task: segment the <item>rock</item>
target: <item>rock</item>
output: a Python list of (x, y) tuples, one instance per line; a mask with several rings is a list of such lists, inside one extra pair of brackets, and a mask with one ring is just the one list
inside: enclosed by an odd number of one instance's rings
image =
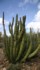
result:
[(6, 68), (3, 68), (3, 70), (6, 70)]

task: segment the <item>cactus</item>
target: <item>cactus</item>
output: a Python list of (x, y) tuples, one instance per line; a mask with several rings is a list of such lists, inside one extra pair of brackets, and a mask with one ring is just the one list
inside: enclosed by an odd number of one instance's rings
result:
[(3, 24), (4, 36), (4, 42), (6, 54), (7, 56), (7, 44), (6, 33), (4, 21), (4, 11), (3, 14), (3, 22), (2, 20)]
[(28, 50), (27, 50), (25, 55), (21, 61), (21, 62), (25, 62), (25, 61), (28, 57), (31, 51), (32, 46), (30, 42), (30, 44)]
[[(34, 36), (36, 35), (33, 35), (31, 28), (30, 31), (30, 35), (27, 35), (25, 28), (25, 26), (26, 16), (23, 16), (21, 20), (21, 17), (19, 22), (18, 17), (18, 15), (16, 15), (16, 20), (14, 29), (14, 33), (13, 31), (14, 19), (14, 18), (13, 16), (12, 23), (9, 23), (9, 31), (11, 35), (9, 38), (6, 34), (6, 33), (4, 21), (4, 12), (3, 15), (3, 23), (4, 37), (4, 43), (5, 47), (4, 48), (6, 49), (4, 49), (7, 57), (9, 61), (13, 63), (21, 61), (19, 62), (25, 62), (27, 58), (31, 58), (36, 55), (40, 48), (40, 44), (39, 47), (37, 43), (36, 45), (37, 42), (35, 42), (35, 43), (34, 45), (34, 41), (38, 41), (37, 40), (36, 38), (38, 38)], [(34, 47), (37, 47), (35, 48), (34, 49), (33, 51), (33, 46)]]
[(19, 60), (20, 56), (21, 56), (23, 49), (24, 51), (23, 45), (24, 47), (24, 37), (23, 37), (20, 47), (19, 51), (18, 56), (16, 59), (16, 61)]
[(28, 57), (29, 58), (31, 58), (37, 54), (40, 49), (40, 45), (37, 46), (39, 47), (35, 48), (37, 49), (33, 51)]

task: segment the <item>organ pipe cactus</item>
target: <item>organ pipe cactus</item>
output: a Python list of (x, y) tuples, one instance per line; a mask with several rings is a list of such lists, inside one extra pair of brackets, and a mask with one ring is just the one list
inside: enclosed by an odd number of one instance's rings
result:
[(14, 16), (12, 22), (13, 23), (9, 23), (9, 31), (11, 35), (9, 38), (6, 34), (6, 33), (4, 21), (4, 12), (3, 15), (3, 23), (4, 37), (4, 44), (5, 48), (4, 46), (5, 50), (4, 48), (7, 58), (9, 59), (9, 61), (13, 63), (21, 61), (19, 62), (25, 62), (27, 58), (28, 59), (29, 57), (29, 59), (37, 54), (40, 48), (40, 47), (39, 43), (36, 48), (36, 43), (35, 45), (36, 49), (35, 47), (34, 50), (32, 48), (34, 47), (32, 43), (35, 41), (37, 40), (32, 41), (34, 40), (33, 39), (32, 36), (33, 38), (32, 31), (30, 31), (30, 36), (27, 36), (26, 29), (25, 31), (25, 26), (26, 16), (23, 16), (21, 20), (21, 17), (19, 22), (18, 17), (18, 15), (16, 15), (16, 20), (14, 28), (14, 29), (13, 31), (14, 20)]

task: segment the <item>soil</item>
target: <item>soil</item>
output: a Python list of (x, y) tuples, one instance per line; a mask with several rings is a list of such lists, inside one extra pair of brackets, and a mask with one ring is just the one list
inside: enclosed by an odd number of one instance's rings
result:
[(5, 57), (3, 52), (3, 48), (0, 48), (0, 70), (6, 70), (6, 66), (7, 67), (9, 63), (7, 59)]
[[(16, 65), (17, 66), (18, 65), (18, 69), (15, 69), (16, 70), (40, 70), (40, 52), (39, 52), (37, 57), (36, 57), (32, 59), (30, 60), (32, 61), (27, 60), (29, 61), (26, 61), (26, 63), (21, 63)], [(0, 70), (8, 70), (6, 69), (12, 65), (12, 64), (9, 63), (9, 62), (4, 55), (3, 50), (3, 48), (0, 48)], [(14, 70), (14, 69), (13, 69), (13, 70)]]

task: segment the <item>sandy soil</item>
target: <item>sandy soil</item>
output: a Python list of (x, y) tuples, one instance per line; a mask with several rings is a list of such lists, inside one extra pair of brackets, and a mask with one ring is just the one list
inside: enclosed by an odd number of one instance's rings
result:
[(3, 51), (2, 47), (1, 49), (0, 47), (0, 70), (6, 70), (6, 66), (7, 67), (9, 62), (8, 61), (5, 57)]

